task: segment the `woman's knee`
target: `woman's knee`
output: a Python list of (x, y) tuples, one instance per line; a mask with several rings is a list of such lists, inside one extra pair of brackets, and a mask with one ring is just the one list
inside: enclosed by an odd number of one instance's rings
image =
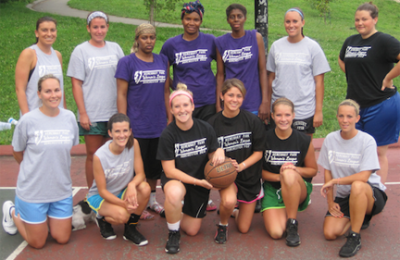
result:
[(139, 194), (140, 194), (144, 197), (149, 197), (151, 192), (151, 190), (150, 185), (146, 182), (144, 181), (138, 185), (137, 190)]
[(43, 239), (44, 238), (33, 237), (28, 239), (27, 242), (30, 246), (36, 249), (40, 249), (43, 248), (46, 242), (47, 236)]
[(338, 234), (335, 232), (334, 231), (334, 230), (328, 228), (324, 228), (324, 236), (326, 240), (335, 240), (337, 238)]
[(233, 196), (225, 196), (221, 197), (221, 201), (220, 206), (227, 208), (234, 208), (237, 202), (237, 199), (235, 195)]
[(366, 188), (370, 187), (369, 184), (366, 183), (362, 181), (354, 181), (351, 185), (351, 189), (350, 194), (354, 196), (355, 195), (357, 195), (368, 192), (367, 191)]
[(295, 171), (291, 169), (286, 169), (280, 173), (281, 179), (281, 183), (289, 185), (293, 184), (298, 178), (299, 176), (299, 174)]

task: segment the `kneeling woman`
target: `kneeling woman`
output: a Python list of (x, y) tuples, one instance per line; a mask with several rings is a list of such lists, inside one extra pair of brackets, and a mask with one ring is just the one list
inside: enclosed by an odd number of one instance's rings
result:
[(300, 245), (300, 238), (298, 232), (297, 212), (305, 210), (310, 202), (310, 195), (312, 191), (312, 178), (317, 174), (317, 166), (311, 137), (292, 128), (291, 126), (295, 117), (294, 106), (290, 100), (285, 98), (279, 98), (273, 103), (272, 110), (272, 117), (276, 124), (276, 128), (272, 129), (267, 132), (267, 145), (263, 161), (263, 167), (262, 176), (264, 181), (264, 191), (265, 195), (262, 202), (262, 210), (265, 227), (269, 235), (274, 239), (280, 239), (286, 232), (286, 244), (293, 247)]
[(150, 187), (145, 180), (145, 176), (141, 154), (139, 145), (137, 140), (133, 138), (130, 121), (126, 115), (118, 113), (112, 116), (107, 125), (108, 133), (113, 139), (108, 141), (96, 151), (93, 162), (94, 176), (94, 182), (88, 193), (88, 204), (96, 214), (96, 221), (100, 229), (101, 234), (105, 239), (109, 240), (117, 238), (112, 228), (111, 224), (125, 224), (123, 239), (130, 240), (138, 246), (142, 246), (149, 243), (137, 229), (137, 224), (141, 214), (147, 205), (150, 194)]
[[(355, 255), (361, 247), (360, 234), (360, 230), (367, 228), (372, 217), (382, 211), (386, 203), (387, 197), (384, 191), (386, 188), (381, 182), (381, 177), (375, 173), (380, 167), (376, 151), (377, 147), (376, 143), (373, 137), (368, 134), (356, 129), (356, 123), (360, 120), (359, 109), (359, 105), (353, 100), (348, 99), (340, 103), (337, 113), (337, 118), (341, 130), (329, 134), (324, 141), (319, 157), (318, 162), (324, 169), (325, 179), (325, 183), (321, 190), (321, 194), (327, 197), (328, 209), (324, 223), (324, 235), (327, 240), (333, 240), (342, 235), (350, 228), (346, 243), (341, 249), (339, 253), (340, 257), (349, 257)], [(334, 200), (333, 186), (337, 184), (336, 191), (336, 196)]]
[(157, 155), (157, 159), (161, 160), (164, 172), (161, 177), (161, 182), (165, 195), (165, 202), (164, 206), (169, 233), (168, 241), (165, 250), (167, 253), (174, 254), (179, 252), (180, 229), (190, 236), (196, 235), (201, 227), (202, 219), (205, 215), (205, 212), (209, 197), (210, 190), (213, 186), (204, 179), (204, 168), (208, 160), (212, 158), (215, 165), (222, 163), (225, 159), (224, 152), (218, 145), (217, 139), (213, 128), (207, 123), (192, 117), (194, 106), (192, 93), (188, 91), (186, 85), (178, 83), (177, 90), (171, 93), (169, 101), (172, 114), (176, 120), (168, 125), (161, 135)]
[[(225, 243), (227, 239), (227, 228), (230, 215), (234, 216), (240, 232), (247, 233), (250, 227), (256, 205), (256, 201), (262, 198), (263, 194), (260, 180), (261, 176), (262, 164), (261, 160), (263, 152), (265, 148), (265, 131), (261, 120), (255, 115), (245, 110), (240, 109), (246, 94), (246, 90), (242, 82), (238, 79), (233, 78), (225, 81), (222, 87), (221, 99), (224, 103), (224, 110), (218, 113), (208, 121), (214, 128), (216, 132), (220, 146), (226, 151), (226, 156), (233, 159), (233, 164), (236, 168), (238, 172), (235, 182), (227, 188), (220, 190), (221, 201), (220, 210), (220, 221), (215, 238), (215, 243)], [(233, 210), (237, 201), (239, 201), (239, 210)]]

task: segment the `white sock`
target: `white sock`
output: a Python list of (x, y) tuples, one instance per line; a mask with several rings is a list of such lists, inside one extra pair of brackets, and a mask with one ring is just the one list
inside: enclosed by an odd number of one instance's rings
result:
[(219, 224), (221, 226), (226, 226), (227, 228), (228, 224), (229, 223), (225, 224), (222, 224), (220, 221)]
[(231, 214), (234, 218), (235, 216), (235, 212), (239, 210), (235, 208), (232, 212), (232, 214)]
[(150, 206), (157, 202), (156, 199), (156, 192), (151, 192), (150, 197), (148, 204)]
[(171, 223), (173, 224), (167, 222), (168, 229), (171, 231), (178, 231), (180, 227), (180, 221), (179, 221), (175, 223)]

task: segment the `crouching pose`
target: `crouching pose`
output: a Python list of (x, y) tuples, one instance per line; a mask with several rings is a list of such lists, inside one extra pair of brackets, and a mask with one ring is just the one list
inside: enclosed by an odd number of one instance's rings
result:
[(169, 101), (172, 113), (176, 120), (170, 123), (160, 136), (157, 158), (161, 160), (164, 172), (161, 177), (161, 182), (165, 196), (165, 202), (164, 206), (169, 233), (168, 241), (165, 248), (166, 253), (174, 254), (179, 252), (180, 229), (190, 236), (196, 235), (199, 231), (206, 209), (208, 203), (210, 190), (213, 186), (204, 179), (204, 168), (208, 160), (212, 158), (215, 166), (221, 163), (225, 160), (224, 151), (218, 145), (216, 135), (212, 127), (207, 123), (192, 117), (194, 106), (192, 93), (188, 91), (186, 85), (178, 83), (177, 90), (171, 93)]
[(311, 137), (294, 129), (291, 127), (295, 116), (293, 103), (289, 99), (283, 98), (279, 98), (274, 103), (272, 107), (272, 116), (277, 128), (267, 131), (267, 147), (264, 155), (262, 176), (264, 181), (264, 191), (265, 195), (262, 201), (262, 210), (265, 227), (269, 235), (274, 239), (280, 239), (286, 232), (286, 245), (294, 247), (300, 245), (300, 238), (298, 232), (297, 212), (305, 210), (310, 202), (310, 195), (312, 191), (312, 178), (317, 174), (317, 165), (313, 146), (311, 141)]
[(150, 194), (150, 187), (145, 180), (145, 176), (142, 159), (138, 142), (133, 137), (129, 118), (125, 115), (120, 113), (112, 116), (107, 124), (108, 132), (112, 139), (108, 141), (96, 151), (93, 162), (94, 176), (94, 182), (88, 193), (88, 204), (96, 214), (96, 221), (100, 229), (102, 237), (108, 240), (116, 238), (111, 224), (125, 224), (123, 239), (130, 240), (138, 246), (142, 246), (149, 243), (137, 229), (137, 224), (141, 214), (147, 205)]
[[(386, 203), (387, 197), (384, 191), (386, 188), (381, 182), (381, 177), (375, 173), (380, 168), (376, 150), (377, 146), (375, 140), (368, 134), (356, 129), (356, 123), (360, 120), (359, 109), (359, 105), (354, 101), (349, 99), (340, 103), (337, 113), (337, 119), (341, 129), (329, 134), (324, 141), (318, 161), (319, 164), (324, 168), (325, 182), (321, 190), (322, 195), (327, 198), (328, 208), (324, 223), (324, 235), (327, 240), (333, 240), (342, 235), (350, 228), (345, 245), (340, 250), (339, 255), (342, 257), (350, 257), (356, 254), (361, 247), (361, 243), (360, 230), (367, 228), (372, 217), (382, 211)], [(333, 188), (336, 184), (336, 196), (334, 200)]]

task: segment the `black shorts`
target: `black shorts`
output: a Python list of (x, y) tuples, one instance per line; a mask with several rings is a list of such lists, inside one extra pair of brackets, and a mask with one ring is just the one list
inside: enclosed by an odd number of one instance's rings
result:
[[(315, 133), (315, 129), (313, 126), (313, 122), (314, 116), (312, 116), (312, 117), (304, 119), (294, 119), (291, 127), (297, 130), (306, 134), (313, 134)], [(270, 124), (265, 128), (268, 130), (276, 127), (274, 120), (273, 120), (271, 116), (270, 120)]]
[(161, 161), (156, 159), (157, 150), (159, 138), (152, 138), (148, 139), (144, 138), (136, 138), (140, 146), (142, 159), (143, 161), (145, 174), (147, 179), (155, 180), (160, 179), (162, 168)]
[[(184, 199), (184, 204), (182, 210), (183, 213), (194, 218), (204, 218), (206, 215), (206, 209), (208, 202), (209, 198), (210, 190), (207, 189), (200, 186), (196, 186), (189, 184), (181, 183), (185, 185), (186, 193)], [(163, 173), (161, 179), (161, 183), (163, 190), (166, 183), (172, 179), (167, 178)]]
[(192, 116), (195, 118), (202, 119), (200, 120), (206, 121), (214, 115), (216, 114), (216, 109), (215, 104), (210, 104), (212, 105), (206, 105), (195, 109), (193, 112)]
[[(373, 191), (373, 196), (375, 200), (375, 202), (373, 206), (373, 208), (370, 215), (365, 215), (364, 221), (370, 221), (372, 217), (373, 216), (379, 214), (383, 209), (385, 205), (387, 200), (387, 196), (385, 192), (375, 187), (371, 186), (371, 187)], [(345, 217), (350, 219), (350, 215), (349, 198), (351, 196), (348, 196), (344, 198), (336, 197), (334, 201), (339, 204), (341, 212), (343, 213)], [(332, 216), (329, 211), (326, 214), (326, 216)]]

